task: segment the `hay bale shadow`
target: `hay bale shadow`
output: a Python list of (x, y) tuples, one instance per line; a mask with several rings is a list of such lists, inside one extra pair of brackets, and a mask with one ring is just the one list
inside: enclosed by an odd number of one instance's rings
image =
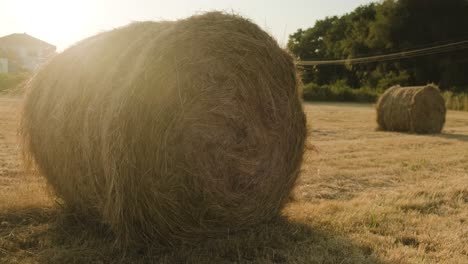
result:
[(0, 213), (0, 262), (10, 263), (11, 261), (41, 263), (378, 263), (385, 263), (374, 256), (372, 248), (359, 246), (345, 238), (320, 230), (313, 229), (302, 223), (289, 221), (283, 217), (253, 229), (228, 235), (223, 238), (205, 240), (196, 245), (186, 245), (182, 244), (170, 247), (161, 245), (156, 242), (147, 248), (137, 248), (122, 250), (115, 246), (113, 235), (103, 226), (67, 213), (60, 209), (51, 209), (31, 208)]
[(457, 140), (461, 141), (468, 142), (468, 135), (461, 134), (445, 133), (441, 133), (443, 134), (439, 134), (429, 135), (431, 136), (446, 139), (450, 139)]

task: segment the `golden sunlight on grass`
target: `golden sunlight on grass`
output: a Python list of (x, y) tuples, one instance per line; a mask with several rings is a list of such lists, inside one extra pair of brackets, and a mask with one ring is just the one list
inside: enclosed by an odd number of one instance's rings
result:
[(338, 104), (314, 104), (305, 106), (311, 131), (309, 142), (315, 149), (307, 151), (308, 158), (295, 193), (295, 200), (285, 209), (283, 218), (252, 230), (205, 242), (197, 246), (180, 245), (175, 248), (158, 247), (142, 250), (131, 250), (125, 253), (113, 248), (112, 236), (101, 226), (87, 223), (85, 219), (67, 213), (48, 194), (41, 178), (25, 175), (20, 168), (16, 141), (17, 115), (21, 99), (2, 97), (0, 104), (0, 263), (112, 263), (120, 261), (126, 263), (389, 263), (468, 263), (468, 117), (467, 113), (449, 111), (444, 134), (429, 136), (375, 131), (375, 114), (371, 105)]

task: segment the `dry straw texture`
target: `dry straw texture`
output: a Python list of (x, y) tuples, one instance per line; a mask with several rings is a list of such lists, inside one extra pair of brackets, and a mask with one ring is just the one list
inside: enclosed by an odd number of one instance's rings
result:
[(388, 89), (380, 98), (377, 104), (377, 121), (380, 129), (390, 131), (399, 131), (426, 134), (442, 132), (445, 121), (446, 109), (443, 97), (442, 97), (438, 88), (432, 85), (417, 87), (405, 87), (395, 86)]
[(173, 22), (150, 22), (136, 23), (86, 39), (57, 56), (35, 76), (30, 85), (24, 108), (21, 133), (24, 141), (26, 157), (31, 159), (59, 196), (63, 198), (68, 206), (90, 217), (96, 217), (110, 226), (123, 243), (151, 242), (154, 238), (163, 242), (186, 241), (219, 235), (248, 227), (275, 217), (284, 206), (297, 179), (303, 154), (306, 131), (305, 118), (299, 97), (294, 62), (290, 55), (283, 51), (271, 37), (250, 21), (234, 15), (212, 12)]

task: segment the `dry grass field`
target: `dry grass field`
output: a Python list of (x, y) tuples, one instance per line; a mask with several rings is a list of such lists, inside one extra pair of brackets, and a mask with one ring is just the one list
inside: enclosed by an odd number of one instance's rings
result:
[(372, 105), (342, 104), (314, 104), (305, 106), (310, 129), (309, 148), (301, 177), (295, 192), (295, 200), (284, 211), (283, 217), (252, 230), (229, 235), (221, 239), (206, 241), (197, 245), (178, 245), (171, 248), (159, 246), (156, 241), (153, 247), (145, 249), (131, 249), (125, 252), (114, 248), (112, 236), (105, 228), (64, 210), (61, 202), (48, 192), (42, 178), (24, 173), (21, 168), (17, 138), (18, 113), (21, 99), (3, 96), (0, 100), (0, 263), (249, 263), (468, 263), (468, 112), (449, 112), (444, 134), (431, 136), (399, 133), (375, 132), (375, 114)]

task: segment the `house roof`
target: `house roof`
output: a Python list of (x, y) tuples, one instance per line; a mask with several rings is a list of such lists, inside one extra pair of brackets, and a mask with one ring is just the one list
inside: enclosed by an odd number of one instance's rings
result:
[(16, 34), (12, 34), (2, 37), (0, 37), (0, 47), (10, 47), (21, 46), (32, 47), (47, 48), (55, 50), (56, 48), (55, 46), (39, 39), (33, 37), (25, 33), (14, 33)]

